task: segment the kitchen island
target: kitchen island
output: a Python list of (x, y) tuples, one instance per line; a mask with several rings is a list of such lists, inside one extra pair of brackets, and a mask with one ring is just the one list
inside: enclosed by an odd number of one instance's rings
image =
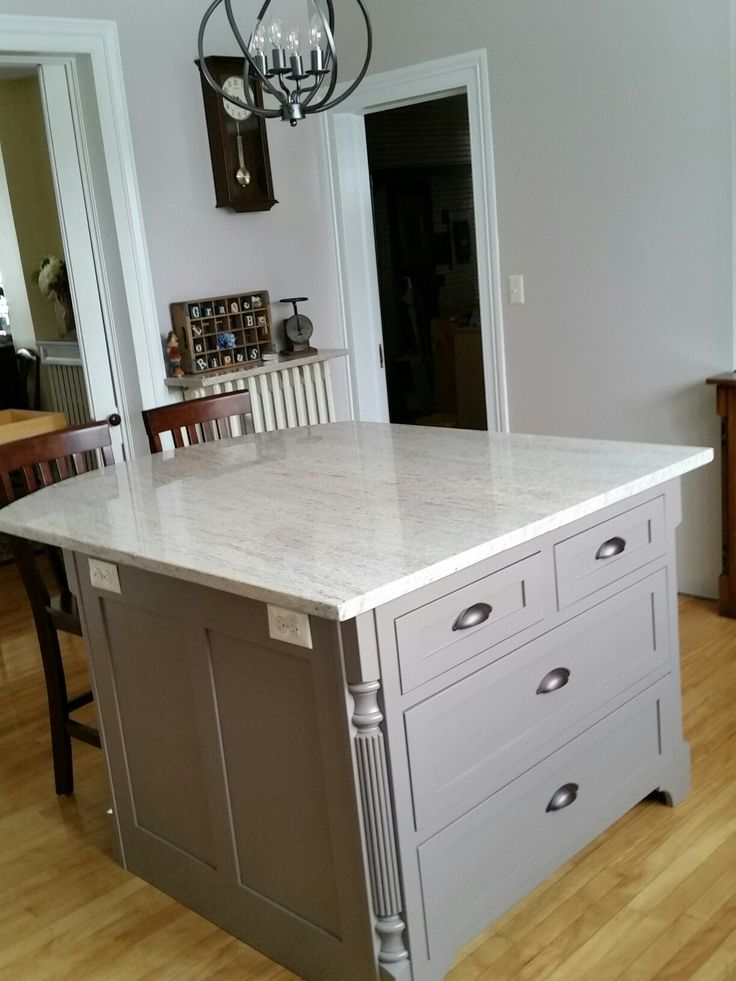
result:
[(0, 530), (63, 546), (80, 600), (112, 790), (116, 844), (121, 863), (309, 980), (372, 981), (380, 977), (440, 981), (458, 948), (652, 790), (675, 804), (689, 787), (689, 753), (681, 731), (674, 540), (680, 517), (679, 476), (712, 460), (712, 450), (365, 424), (336, 424), (221, 441), (116, 466), (50, 487), (0, 512)]

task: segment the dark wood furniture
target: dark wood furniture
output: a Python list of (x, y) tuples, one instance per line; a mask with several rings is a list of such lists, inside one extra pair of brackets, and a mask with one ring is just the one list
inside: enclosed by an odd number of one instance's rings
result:
[(736, 373), (730, 372), (710, 377), (705, 382), (716, 386), (716, 405), (718, 414), (721, 418), (722, 540), (722, 572), (719, 578), (719, 612), (721, 616), (736, 617)]
[(21, 408), (24, 403), (18, 363), (11, 333), (0, 328), (0, 409), (11, 408)]
[[(240, 417), (241, 430), (246, 433), (254, 433), (254, 428), (250, 394), (246, 390), (204, 397), (142, 411), (143, 420), (152, 453), (162, 452), (163, 448), (161, 440), (161, 433), (170, 433), (175, 447), (180, 448), (190, 444), (210, 441), (234, 435), (231, 421), (232, 417)], [(183, 437), (186, 432), (188, 444)]]
[[(75, 599), (70, 591), (60, 550), (52, 546), (44, 546), (54, 590), (53, 596), (38, 561), (40, 555), (27, 540), (7, 536), (29, 599), (37, 634), (46, 684), (56, 793), (60, 795), (72, 794), (74, 788), (71, 737), (99, 747), (100, 737), (97, 729), (72, 718), (71, 713), (93, 700), (93, 693), (89, 690), (72, 697), (68, 695), (62, 656), (57, 632), (62, 631), (81, 636), (82, 630)], [(93, 462), (110, 466), (114, 461), (108, 424), (102, 422), (58, 430), (0, 445), (0, 503), (6, 504), (49, 485), (87, 471)]]

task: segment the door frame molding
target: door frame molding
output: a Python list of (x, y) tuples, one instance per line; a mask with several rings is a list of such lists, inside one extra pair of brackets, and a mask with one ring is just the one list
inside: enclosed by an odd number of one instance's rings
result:
[(388, 421), (388, 408), (385, 375), (378, 353), (382, 337), (371, 198), (364, 119), (365, 114), (458, 94), (466, 94), (469, 115), (478, 283), (488, 429), (505, 432), (509, 427), (498, 230), (491, 125), (490, 93), (486, 50), (479, 50), (367, 76), (352, 96), (333, 111), (323, 115), (323, 152), (331, 189), (332, 223), (337, 249), (338, 281), (345, 345), (349, 350), (351, 397), (354, 417), (361, 420)]
[[(37, 66), (62, 60), (72, 65), (73, 75), (80, 59), (87, 59), (91, 67), (99, 119), (87, 122), (78, 99), (74, 109), (79, 112), (82, 125), (98, 125), (100, 129), (114, 221), (114, 234), (119, 252), (132, 339), (135, 350), (126, 359), (120, 350), (117, 338), (107, 337), (113, 372), (125, 405), (128, 401), (124, 394), (130, 389), (130, 402), (147, 406), (170, 401), (164, 382), (163, 360), (155, 301), (136, 172), (132, 138), (125, 92), (117, 25), (112, 21), (40, 16), (0, 15), (0, 60)], [(83, 132), (78, 135), (79, 165), (84, 168), (86, 157)], [(89, 217), (90, 230), (99, 232), (93, 201)], [(104, 269), (100, 269), (98, 279), (102, 294), (106, 287)], [(135, 377), (131, 377), (130, 360), (133, 354), (135, 362)], [(103, 308), (111, 299), (103, 295)]]
[(111, 430), (115, 459), (124, 459), (124, 449), (132, 444), (131, 422), (126, 391), (118, 369), (117, 344), (117, 319), (107, 297), (100, 273), (104, 268), (99, 223), (91, 220), (96, 211), (88, 156), (80, 157), (80, 146), (85, 144), (75, 63), (68, 58), (53, 62), (47, 57), (38, 69), (38, 80), (46, 132), (47, 145), (64, 255), (70, 271), (70, 284), (76, 318), (77, 338), (81, 353), (90, 411), (93, 419), (102, 419), (117, 411), (121, 417), (121, 425)]

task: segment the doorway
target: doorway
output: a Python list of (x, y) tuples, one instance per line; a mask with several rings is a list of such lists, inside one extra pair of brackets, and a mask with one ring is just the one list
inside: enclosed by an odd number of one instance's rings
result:
[[(366, 77), (356, 91), (332, 112), (323, 115), (325, 163), (331, 189), (338, 264), (338, 285), (343, 313), (344, 339), (349, 355), (353, 416), (363, 421), (390, 421), (382, 316), (388, 302), (382, 297), (377, 262), (368, 142), (371, 116), (424, 104), (440, 105), (456, 95), (466, 98), (472, 202), (467, 209), (440, 208), (438, 214), (421, 202), (421, 188), (404, 185), (405, 201), (389, 205), (388, 198), (396, 199), (395, 191), (385, 188), (387, 210), (393, 207), (394, 236), (404, 236), (404, 245), (411, 246), (417, 225), (425, 221), (432, 226), (428, 274), (423, 279), (441, 276), (449, 270), (448, 258), (454, 267), (471, 265), (464, 260), (474, 255), (477, 274), (477, 314), (471, 310), (466, 324), (447, 325), (446, 334), (464, 325), (475, 332), (475, 345), (479, 340), (482, 356), (473, 358), (482, 378), (481, 402), (485, 401), (485, 425), (493, 431), (508, 431), (508, 415), (490, 107), (487, 53), (482, 49)], [(415, 340), (414, 361), (431, 360), (431, 367), (420, 368), (412, 389), (411, 405), (401, 411), (417, 420), (423, 418), (416, 406), (432, 405), (425, 392), (442, 387), (435, 379), (430, 325), (425, 328), (431, 353), (427, 354)], [(408, 227), (400, 231), (403, 216), (408, 218)], [(482, 413), (477, 413), (475, 425), (482, 425)], [(449, 322), (457, 310), (447, 309)], [(413, 297), (404, 297), (407, 310)], [(443, 372), (443, 381), (455, 372)]]
[[(113, 21), (0, 14), (0, 65), (29, 66), (39, 70), (44, 94), (49, 150), (58, 179), (56, 187), (65, 238), (64, 249), (75, 280), (74, 303), (91, 415), (101, 420), (118, 410), (122, 425), (112, 432), (122, 440), (120, 457), (149, 452), (140, 414), (141, 408), (172, 401), (165, 384), (159, 325), (148, 258), (123, 78), (117, 27)], [(105, 364), (111, 373), (114, 402), (109, 401), (110, 387), (102, 384)]]
[(463, 93), (407, 106), (369, 113), (364, 120), (373, 209), (374, 234), (389, 417), (390, 422), (484, 430), (487, 424), (475, 241), (473, 188), (467, 96)]
[[(88, 314), (88, 303), (80, 297), (81, 287), (74, 285), (85, 262), (73, 240), (74, 232), (61, 227), (60, 218), (86, 224), (86, 214), (75, 215), (63, 163), (52, 160), (47, 136), (49, 109), (44, 90), (55, 81), (39, 68), (30, 66), (0, 66), (0, 205), (4, 230), (0, 238), (0, 275), (7, 305), (1, 400), (4, 408), (29, 409), (62, 413), (71, 426), (93, 421), (86, 378), (94, 378), (94, 404), (116, 407), (114, 384), (108, 357), (100, 364), (85, 364), (77, 333), (78, 312)], [(56, 187), (63, 179), (66, 211), (61, 210)], [(58, 137), (64, 120), (55, 119), (53, 124)]]

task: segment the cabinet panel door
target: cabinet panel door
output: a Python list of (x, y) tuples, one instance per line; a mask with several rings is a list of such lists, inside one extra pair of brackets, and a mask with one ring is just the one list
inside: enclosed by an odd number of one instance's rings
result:
[(660, 760), (659, 696), (664, 695), (664, 686), (655, 686), (597, 725), (418, 848), (430, 958), (447, 959), (450, 953), (502, 912), (655, 787)]
[(269, 638), (266, 604), (119, 565), (120, 595), (91, 588), (85, 557), (76, 557), (85, 624), (125, 866), (227, 930), (305, 977), (322, 977), (327, 981), (376, 981), (374, 938), (364, 864), (337, 624), (311, 617), (312, 651)]
[(664, 498), (659, 497), (626, 511), (556, 544), (554, 550), (558, 600), (558, 608), (562, 609), (632, 572), (646, 563), (665, 553), (666, 545)]
[(405, 717), (416, 825), (417, 829), (446, 817), (452, 817), (489, 796), (524, 769), (553, 752), (562, 739), (577, 732), (609, 702), (646, 678), (651, 682), (669, 670), (670, 648), (667, 625), (666, 572), (662, 570), (405, 712)]
[(542, 619), (548, 611), (547, 598), (549, 594), (544, 582), (545, 565), (541, 553), (536, 553), (398, 617), (395, 622), (402, 690), (406, 692)]

